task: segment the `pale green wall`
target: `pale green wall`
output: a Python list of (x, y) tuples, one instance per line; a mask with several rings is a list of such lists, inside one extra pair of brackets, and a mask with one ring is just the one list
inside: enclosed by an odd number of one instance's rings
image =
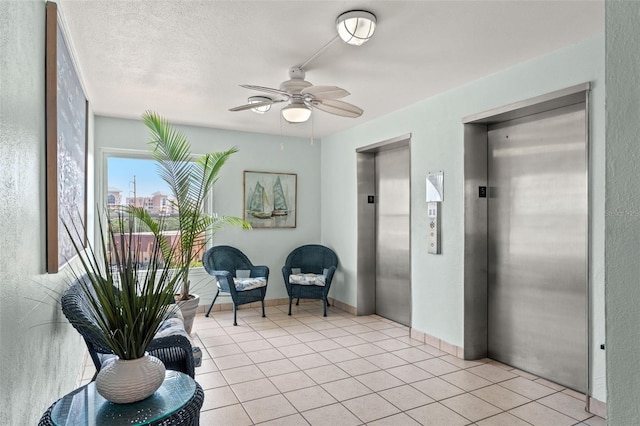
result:
[(0, 424), (13, 425), (34, 425), (49, 405), (75, 387), (85, 350), (81, 337), (68, 323), (59, 309), (57, 292), (64, 290), (66, 281), (65, 271), (55, 275), (45, 274), (45, 172), (44, 47), (45, 2), (39, 1), (0, 1), (0, 186), (4, 200), (0, 205), (0, 284), (2, 288), (0, 295)]
[(606, 237), (605, 245), (606, 259), (605, 277), (606, 283), (607, 340), (607, 365), (608, 423), (612, 425), (640, 425), (640, 189), (640, 10), (640, 1), (606, 1), (606, 102), (607, 106), (606, 123)]
[[(463, 264), (464, 260), (463, 205), (463, 117), (588, 81), (592, 82), (590, 117), (591, 193), (590, 217), (592, 232), (591, 270), (593, 331), (593, 396), (602, 401), (606, 400), (604, 353), (597, 348), (604, 338), (604, 36), (599, 36), (579, 44), (527, 62), (418, 103), (409, 107), (322, 140), (322, 163), (326, 171), (322, 175), (322, 242), (335, 248), (341, 260), (341, 273), (332, 292), (333, 296), (351, 305), (356, 306), (357, 225), (356, 220), (356, 148), (402, 135), (411, 133), (411, 229), (412, 327), (458, 346), (463, 346)], [(426, 226), (425, 179), (428, 171), (444, 170), (444, 201), (442, 205), (442, 256), (427, 255)]]
[[(219, 214), (242, 216), (243, 200), (243, 170), (297, 173), (297, 228), (277, 229), (256, 229), (249, 231), (230, 229), (218, 232), (214, 240), (214, 245), (229, 244), (242, 250), (255, 264), (266, 265), (271, 269), (267, 293), (267, 299), (287, 297), (281, 270), (287, 255), (294, 248), (300, 245), (320, 242), (320, 219), (319, 198), (320, 176), (320, 146), (318, 142), (311, 144), (310, 139), (289, 137), (188, 126), (177, 126), (187, 137), (192, 145), (192, 152), (200, 154), (228, 149), (236, 145), (239, 149), (222, 168), (219, 180), (214, 187), (214, 211)], [(148, 130), (141, 121), (96, 116), (96, 156), (102, 158), (105, 152), (127, 149), (134, 153), (148, 154)], [(208, 275), (195, 272), (192, 276), (192, 291), (201, 295), (201, 304), (209, 304), (212, 299), (214, 284)], [(106, 183), (96, 181), (96, 195), (104, 190)], [(97, 171), (100, 177), (103, 173), (103, 161), (99, 160)], [(222, 296), (222, 302), (230, 302), (226, 298)]]

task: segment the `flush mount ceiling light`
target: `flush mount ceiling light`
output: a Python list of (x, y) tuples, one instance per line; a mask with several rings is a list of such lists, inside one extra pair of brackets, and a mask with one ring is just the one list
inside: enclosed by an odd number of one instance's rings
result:
[(272, 101), (272, 99), (266, 96), (252, 96), (248, 98), (248, 104), (255, 104), (257, 105), (250, 110), (256, 113), (263, 114), (270, 110)]
[(338, 33), (341, 39), (348, 44), (359, 46), (366, 42), (372, 37), (375, 30), (377, 21), (375, 16), (370, 12), (359, 10), (342, 13), (337, 19), (336, 24)]
[(281, 109), (281, 113), (282, 117), (289, 123), (301, 123), (307, 121), (311, 115), (311, 110), (303, 103), (294, 102), (289, 105)]

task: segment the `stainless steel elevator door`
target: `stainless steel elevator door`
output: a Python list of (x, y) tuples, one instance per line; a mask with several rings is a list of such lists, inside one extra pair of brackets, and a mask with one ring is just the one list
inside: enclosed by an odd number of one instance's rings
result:
[(375, 157), (376, 217), (376, 314), (400, 323), (409, 326), (411, 318), (410, 248), (410, 152), (408, 146), (391, 150), (378, 152)]
[(587, 368), (586, 309), (587, 297), (587, 157), (585, 104), (582, 103), (494, 125), (488, 128), (488, 177), (489, 189), (488, 212), (488, 356), (497, 360), (582, 392), (586, 392)]

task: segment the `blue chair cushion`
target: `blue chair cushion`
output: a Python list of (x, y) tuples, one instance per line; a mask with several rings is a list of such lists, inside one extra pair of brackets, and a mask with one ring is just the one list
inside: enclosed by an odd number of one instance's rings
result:
[(190, 340), (190, 336), (186, 332), (184, 326), (184, 321), (180, 310), (179, 309), (174, 312), (171, 312), (167, 317), (161, 324), (159, 329), (155, 336), (155, 338), (168, 336), (173, 335), (182, 335)]
[[(187, 333), (184, 327), (184, 320), (181, 311), (178, 309), (167, 314), (167, 318), (162, 322), (158, 331), (154, 337), (155, 338), (177, 335), (181, 335), (187, 338), (192, 343), (191, 337)], [(196, 346), (192, 346), (192, 352), (194, 363), (194, 367), (200, 367), (202, 358), (202, 353), (200, 348)]]
[(267, 284), (267, 279), (264, 277), (254, 277), (252, 278), (234, 278), (234, 284), (236, 291), (246, 291), (266, 286)]
[(325, 286), (326, 280), (326, 276), (324, 275), (315, 274), (311, 273), (305, 274), (291, 274), (289, 277), (289, 284), (308, 285)]

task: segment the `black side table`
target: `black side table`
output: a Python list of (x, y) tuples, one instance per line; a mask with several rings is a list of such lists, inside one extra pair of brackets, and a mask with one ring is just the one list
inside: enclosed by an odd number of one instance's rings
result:
[(204, 394), (200, 385), (187, 375), (176, 371), (167, 370), (162, 386), (150, 397), (132, 404), (117, 404), (107, 401), (96, 391), (94, 382), (77, 389), (61, 398), (49, 407), (40, 420), (39, 426), (48, 426), (85, 425), (89, 426), (146, 425), (160, 425), (164, 426), (175, 425), (199, 425), (199, 417), (204, 398)]

